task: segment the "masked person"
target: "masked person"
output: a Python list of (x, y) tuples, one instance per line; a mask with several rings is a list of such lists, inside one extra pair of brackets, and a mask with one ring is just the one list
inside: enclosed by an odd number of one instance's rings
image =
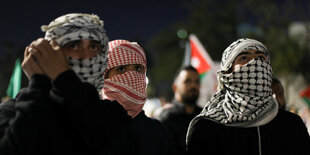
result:
[(25, 56), (22, 64), (23, 70), (29, 79), (29, 83), (28, 87), (21, 90), (15, 99), (12, 99), (0, 105), (0, 155), (23, 154), (104, 154), (132, 154), (137, 151), (135, 135), (131, 123), (131, 118), (127, 114), (124, 108), (115, 101), (101, 100), (98, 91), (102, 89), (103, 85), (103, 80), (102, 75), (106, 69), (107, 59), (108, 39), (105, 31), (103, 27), (103, 22), (97, 15), (73, 13), (62, 16), (56, 19), (46, 26), (42, 26), (42, 30), (46, 32), (44, 39), (40, 38), (31, 43), (25, 50)]
[(285, 111), (279, 110), (277, 102), (272, 95), (272, 69), (270, 65), (270, 56), (269, 52), (261, 42), (251, 39), (239, 39), (231, 44), (224, 52), (222, 56), (221, 67), (218, 73), (219, 91), (207, 103), (200, 114), (193, 119), (190, 124), (187, 135), (187, 154), (198, 154), (198, 152), (204, 152), (210, 154), (217, 154), (226, 155), (230, 154), (247, 155), (270, 155), (279, 154), (283, 155), (300, 154), (309, 154), (310, 140), (306, 127), (299, 116)]
[(199, 74), (195, 68), (191, 66), (183, 66), (179, 68), (176, 74), (174, 82), (172, 86), (172, 89), (174, 93), (174, 98), (172, 104), (168, 108), (165, 104), (159, 116), (159, 120), (168, 128), (169, 146), (168, 152), (172, 155), (180, 155), (185, 154), (186, 146), (185, 142), (187, 129), (190, 122), (194, 117), (200, 113), (202, 109), (198, 107), (196, 102), (199, 96), (200, 83)]
[(116, 40), (109, 42), (108, 62), (108, 66), (104, 76), (104, 85), (102, 91), (102, 99), (117, 100), (127, 111), (129, 115), (133, 118), (133, 125), (137, 132), (139, 137), (140, 149), (140, 154), (147, 155), (163, 155), (167, 153), (166, 129), (158, 120), (147, 117), (142, 109), (147, 99), (147, 95), (146, 90), (147, 86), (146, 71), (147, 68), (146, 63), (147, 63), (145, 53), (143, 49), (135, 42), (130, 42), (126, 40)]

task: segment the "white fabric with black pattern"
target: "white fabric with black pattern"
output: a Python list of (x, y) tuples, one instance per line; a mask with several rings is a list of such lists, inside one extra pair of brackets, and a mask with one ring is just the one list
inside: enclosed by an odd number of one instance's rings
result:
[(91, 83), (97, 88), (100, 93), (103, 86), (103, 80), (102, 76), (107, 66), (107, 60), (108, 38), (106, 32), (103, 27), (103, 21), (99, 19), (99, 17), (95, 15), (75, 13), (71, 13), (60, 17), (56, 19), (46, 26), (42, 26), (42, 31), (46, 32), (45, 39), (50, 40), (55, 39), (56, 42), (62, 47), (71, 41), (75, 41), (83, 39), (87, 39), (99, 42), (103, 51), (91, 58), (87, 59), (80, 60), (72, 58), (67, 58), (71, 67), (77, 74), (82, 81)]
[(226, 89), (219, 92), (208, 102), (206, 107), (200, 115), (205, 116), (215, 121), (231, 126), (239, 126), (248, 127), (252, 126), (261, 125), (269, 122), (274, 117), (277, 106), (276, 102), (272, 96), (271, 81), (272, 83), (272, 70), (269, 64), (263, 60), (259, 59), (253, 59), (247, 64), (237, 69), (233, 72), (229, 74), (225, 74), (221, 79), (222, 83)]
[(84, 59), (78, 60), (80, 59), (76, 59), (70, 58), (72, 57), (67, 58), (72, 69), (73, 70), (74, 70), (82, 81), (90, 83), (96, 87), (99, 92), (100, 92), (103, 87), (104, 82), (104, 78), (102, 76), (106, 69), (106, 57), (105, 53), (100, 53), (89, 59)]
[(255, 49), (262, 52), (266, 55), (267, 59), (267, 63), (271, 64), (270, 63), (270, 55), (265, 46), (260, 42), (254, 39), (242, 38), (243, 39), (239, 39), (231, 44), (230, 46), (225, 49), (222, 55), (221, 66), (220, 64), (221, 71), (226, 71), (231, 68), (232, 64), (235, 59), (240, 53), (248, 50), (249, 49)]
[[(272, 96), (271, 81), (272, 83), (272, 69), (270, 65), (270, 55), (265, 46), (261, 43), (252, 39), (239, 39), (233, 43), (224, 51), (221, 64), (221, 68), (218, 72), (218, 81), (221, 86), (218, 91), (205, 106), (200, 114), (195, 117), (191, 122), (188, 131), (190, 132), (193, 125), (200, 119), (209, 119), (227, 126), (244, 127), (253, 127), (263, 125), (271, 121), (276, 116), (278, 109), (277, 101)], [(227, 72), (231, 67), (236, 57), (242, 52), (249, 50), (250, 49), (255, 49), (266, 54), (267, 60), (256, 58), (250, 61), (246, 64), (228, 74)]]

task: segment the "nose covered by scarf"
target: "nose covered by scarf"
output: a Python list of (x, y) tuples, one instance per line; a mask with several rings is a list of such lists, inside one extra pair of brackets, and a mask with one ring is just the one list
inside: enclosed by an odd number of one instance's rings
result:
[(108, 42), (108, 38), (105, 31), (103, 27), (103, 21), (99, 19), (97, 15), (86, 14), (76, 13), (71, 13), (57, 18), (48, 25), (41, 26), (42, 31), (46, 32), (45, 35), (45, 39), (49, 41), (54, 39), (60, 47), (64, 47), (67, 43), (84, 39), (88, 39), (93, 41), (97, 41), (100, 43), (102, 51), (93, 57), (86, 59), (77, 59), (69, 57), (67, 58), (71, 67), (77, 74), (80, 79), (84, 82), (90, 83), (96, 87), (100, 92), (103, 86), (103, 79), (102, 75), (106, 69), (107, 56)]
[[(109, 78), (104, 80), (104, 85), (102, 91), (102, 99), (116, 100), (127, 110), (128, 114), (133, 118), (141, 112), (145, 102), (147, 98), (146, 87), (147, 89), (146, 76), (145, 72), (144, 73), (140, 73), (136, 71), (128, 71), (119, 75), (115, 75)], [(146, 70), (146, 58), (145, 54), (143, 50), (137, 43), (124, 40), (116, 40), (109, 42), (108, 61), (108, 66), (104, 76), (108, 73), (109, 69), (120, 66), (127, 65), (135, 64), (139, 64), (143, 65)]]

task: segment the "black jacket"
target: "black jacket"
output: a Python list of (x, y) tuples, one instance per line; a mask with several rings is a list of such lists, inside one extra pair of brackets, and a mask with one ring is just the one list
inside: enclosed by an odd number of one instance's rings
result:
[(141, 111), (137, 116), (133, 118), (133, 125), (137, 132), (139, 136), (140, 147), (140, 154), (143, 155), (167, 155), (168, 144), (167, 141), (168, 137), (167, 136), (167, 131), (166, 127), (157, 120), (152, 118), (147, 117), (144, 112), (145, 111)]
[[(12, 99), (4, 103), (0, 104), (0, 155), (23, 154), (29, 155), (36, 154), (48, 155), (51, 154), (109, 154), (126, 154), (134, 153), (137, 149), (136, 135), (132, 128), (131, 119), (121, 105), (116, 102), (100, 100), (97, 90), (91, 85), (87, 83), (82, 83), (71, 69), (59, 75), (52, 85), (50, 81), (46, 76), (40, 75), (34, 75), (31, 79), (27, 88), (22, 89), (15, 99)], [(60, 94), (62, 101), (57, 100), (51, 98), (50, 91), (52, 86), (54, 91)]]
[(187, 154), (193, 155), (202, 152), (207, 155), (208, 154), (230, 155), (234, 154), (243, 155), (261, 155), (270, 155), (310, 155), (310, 139), (306, 127), (299, 116), (289, 112), (281, 110), (279, 110), (278, 114), (272, 121), (265, 125), (258, 127), (244, 128), (230, 127), (217, 123), (207, 119), (199, 119), (194, 125), (192, 129), (192, 134), (188, 135)]
[(193, 114), (187, 114), (185, 111), (183, 104), (176, 101), (174, 101), (172, 107), (168, 109), (163, 109), (163, 110), (159, 116), (159, 120), (167, 127), (168, 131), (168, 144), (169, 142), (168, 154), (173, 155), (181, 155), (185, 154), (186, 145), (185, 142), (187, 130), (190, 122), (194, 117), (200, 113), (202, 109), (200, 107), (196, 106)]

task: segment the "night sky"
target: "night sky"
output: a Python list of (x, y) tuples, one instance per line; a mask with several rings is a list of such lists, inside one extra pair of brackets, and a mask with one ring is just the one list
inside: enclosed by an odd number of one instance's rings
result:
[(163, 29), (170, 26), (171, 23), (179, 21), (185, 18), (187, 14), (187, 10), (180, 5), (180, 0), (112, 0), (108, 1), (102, 0), (61, 0), (48, 1), (43, 2), (43, 0), (16, 1), (12, 0), (0, 1), (0, 52), (3, 52), (4, 43), (12, 43), (16, 46), (26, 46), (38, 37), (43, 37), (44, 33), (40, 29), (41, 25), (46, 25), (55, 18), (68, 13), (92, 13), (97, 14), (100, 18), (104, 20), (104, 26), (110, 39), (110, 40), (119, 39), (126, 39), (131, 41), (135, 41), (132, 39), (138, 39), (146, 43), (148, 42), (151, 37), (155, 35)]

